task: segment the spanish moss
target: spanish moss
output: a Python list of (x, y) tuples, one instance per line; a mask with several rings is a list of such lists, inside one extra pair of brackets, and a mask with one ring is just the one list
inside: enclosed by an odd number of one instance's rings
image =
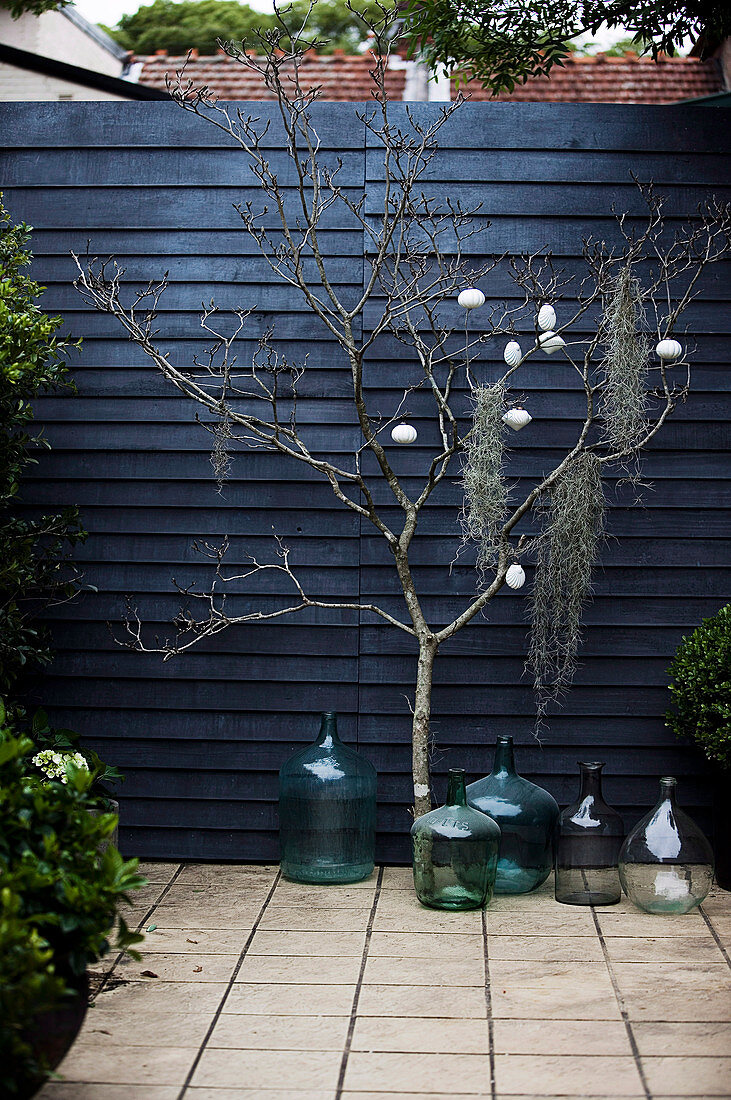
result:
[(507, 487), (502, 471), (504, 451), (502, 416), (506, 406), (505, 386), (499, 382), (491, 386), (476, 387), (473, 392), (474, 407), (472, 428), (466, 440), (463, 468), (463, 484), (465, 499), (462, 521), (464, 541), (473, 540), (478, 543), (477, 566), (482, 573), (496, 565), (500, 541), (500, 528), (507, 511)]
[(627, 264), (612, 282), (602, 324), (605, 358), (602, 365), (604, 377), (602, 403), (602, 411), (605, 422), (605, 438), (610, 447), (621, 455), (628, 456), (638, 448), (647, 431), (646, 408), (650, 347), (643, 333), (645, 317), (640, 286)]
[(597, 559), (604, 529), (605, 502), (601, 478), (601, 464), (594, 454), (584, 453), (572, 460), (552, 489), (550, 503), (546, 510), (544, 528), (536, 543), (537, 557), (531, 611), (532, 625), (526, 669), (533, 677), (537, 708), (537, 730), (541, 724), (548, 705), (570, 686), (576, 667), (576, 658), (581, 639), (581, 617), (583, 608), (590, 597), (592, 569)]

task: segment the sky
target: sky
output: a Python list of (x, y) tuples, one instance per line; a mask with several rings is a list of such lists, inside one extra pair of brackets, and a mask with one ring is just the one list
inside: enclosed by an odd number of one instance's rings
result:
[[(93, 23), (101, 23), (107, 26), (115, 26), (121, 16), (134, 12), (152, 0), (77, 0), (74, 5), (80, 14)], [(250, 7), (258, 11), (269, 12), (273, 9), (271, 0), (246, 0)]]

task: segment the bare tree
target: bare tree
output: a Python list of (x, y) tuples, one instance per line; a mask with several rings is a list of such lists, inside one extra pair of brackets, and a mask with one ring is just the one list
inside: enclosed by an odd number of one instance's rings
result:
[[(415, 816), (430, 810), (430, 712), (434, 662), (441, 645), (474, 619), (507, 583), (521, 584), (520, 556), (531, 555), (537, 562), (530, 661), (541, 709), (570, 682), (579, 640), (579, 615), (590, 590), (591, 567), (602, 535), (602, 472), (622, 466), (635, 478), (634, 461), (689, 390), (689, 364), (674, 346), (671, 359), (654, 357), (655, 342), (670, 339), (696, 291), (701, 272), (730, 246), (730, 210), (713, 205), (670, 240), (663, 222), (662, 203), (651, 186), (642, 189), (649, 208), (644, 229), (621, 215), (615, 245), (588, 241), (583, 248), (587, 276), (571, 280), (542, 255), (475, 263), (465, 249), (477, 211), (455, 201), (436, 202), (422, 191), (424, 174), (438, 151), (438, 136), (462, 103), (461, 97), (422, 121), (406, 108), (407, 126), (392, 123), (385, 88), (392, 16), (385, 8), (383, 20), (372, 28), (373, 104), (355, 114), (383, 152), (382, 210), (374, 220), (339, 182), (340, 162), (327, 166), (310, 109), (319, 91), (304, 85), (299, 68), (307, 45), (280, 17), (280, 30), (266, 33), (256, 56), (229, 42), (224, 48), (274, 95), (297, 185), (294, 212), (266, 155), (264, 140), (268, 125), (214, 100), (206, 88), (193, 88), (182, 70), (170, 92), (180, 107), (224, 131), (240, 147), (279, 223), (276, 237), (263, 226), (263, 212), (249, 204), (237, 206), (244, 227), (276, 275), (302, 297), (348, 361), (361, 443), (340, 463), (312, 452), (297, 424), (297, 393), (306, 364), (294, 365), (278, 354), (272, 330), (262, 338), (251, 365), (239, 366), (234, 351), (249, 314), (238, 310), (227, 333), (214, 304), (203, 313), (202, 326), (213, 340), (208, 358), (179, 369), (159, 347), (153, 325), (168, 278), (150, 282), (123, 304), (123, 272), (114, 261), (79, 260), (79, 291), (95, 308), (111, 313), (175, 388), (214, 415), (213, 463), (219, 482), (226, 478), (232, 448), (265, 448), (302, 463), (328, 482), (340, 504), (371, 523), (388, 545), (407, 607), (404, 619), (373, 603), (314, 599), (307, 594), (280, 539), (274, 561), (251, 560), (245, 571), (226, 569), (227, 543), (200, 547), (214, 565), (208, 591), (179, 587), (189, 604), (176, 618), (174, 638), (147, 643), (136, 611), (127, 618), (128, 645), (169, 658), (238, 623), (279, 618), (312, 607), (367, 611), (416, 639), (419, 654), (413, 706), (413, 780)], [(525, 419), (514, 398), (520, 368), (536, 356), (558, 351), (572, 366), (586, 406), (574, 445), (523, 500), (515, 500), (503, 474), (505, 437)], [(480, 581), (475, 595), (450, 623), (428, 623), (410, 564), (410, 549), (422, 513), (440, 483), (461, 469), (465, 487), (464, 538), (477, 541)], [(389, 458), (390, 433), (416, 389), (430, 395), (439, 441), (426, 467), (419, 493), (408, 495)], [(330, 277), (328, 257), (320, 238), (325, 212), (340, 203), (364, 233), (368, 273), (359, 301), (346, 305)], [(369, 408), (366, 384), (370, 352), (382, 334), (397, 339), (418, 368), (419, 381), (405, 389), (398, 406), (382, 417)], [(479, 334), (449, 322), (457, 293), (478, 283), (500, 262), (516, 284), (517, 301), (487, 305)], [(232, 614), (226, 597), (243, 579), (274, 570), (284, 574), (294, 589), (291, 603), (276, 610)], [(488, 386), (476, 383), (473, 366), (485, 343), (508, 337), (500, 379)], [(363, 463), (364, 454), (372, 454), (402, 517), (399, 525), (387, 522)], [(538, 509), (544, 520), (539, 536), (518, 533), (520, 521)], [(361, 337), (356, 322), (377, 301), (380, 313)], [(523, 350), (514, 338), (527, 317), (534, 330)], [(566, 304), (559, 325), (553, 305)], [(594, 335), (574, 339), (574, 328)]]

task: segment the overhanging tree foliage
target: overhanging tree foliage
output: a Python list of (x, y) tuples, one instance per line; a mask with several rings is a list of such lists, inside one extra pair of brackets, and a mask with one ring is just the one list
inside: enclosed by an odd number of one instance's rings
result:
[[(618, 470), (633, 478), (637, 457), (688, 392), (689, 366), (679, 350), (672, 361), (655, 356), (654, 345), (676, 331), (706, 265), (722, 257), (731, 240), (731, 210), (712, 204), (674, 237), (665, 230), (661, 200), (646, 186), (647, 216), (644, 226), (620, 216), (614, 243), (587, 241), (584, 247), (585, 276), (574, 279), (555, 269), (547, 255), (475, 261), (475, 213), (455, 199), (436, 201), (424, 188), (441, 132), (461, 105), (461, 99), (418, 118), (408, 110), (394, 122), (385, 91), (385, 74), (394, 16), (386, 11), (372, 28), (374, 104), (355, 113), (384, 157), (380, 213), (374, 218), (339, 180), (340, 162), (323, 154), (310, 109), (319, 92), (302, 84), (299, 66), (306, 44), (288, 27), (267, 36), (257, 57), (228, 43), (228, 55), (257, 75), (275, 96), (296, 186), (294, 208), (266, 154), (266, 123), (189, 86), (182, 71), (172, 93), (180, 107), (219, 128), (240, 147), (279, 223), (276, 233), (264, 227), (262, 212), (250, 204), (237, 206), (244, 228), (276, 275), (306, 302), (349, 366), (359, 445), (341, 461), (315, 450), (297, 416), (297, 393), (308, 365), (287, 363), (269, 332), (250, 366), (236, 363), (236, 344), (250, 313), (242, 307), (227, 325), (212, 303), (201, 320), (213, 343), (207, 358), (178, 368), (158, 343), (155, 319), (168, 283), (165, 276), (128, 293), (115, 261), (79, 260), (78, 288), (87, 302), (113, 316), (174, 387), (208, 412), (217, 478), (225, 479), (230, 456), (241, 447), (263, 448), (305, 466), (329, 483), (339, 503), (369, 523), (388, 546), (405, 601), (401, 617), (371, 602), (312, 599), (305, 589), (289, 548), (279, 542), (274, 560), (228, 563), (228, 544), (203, 546), (214, 575), (208, 591), (178, 587), (185, 600), (170, 640), (149, 640), (134, 609), (128, 620), (129, 646), (168, 659), (239, 623), (269, 620), (310, 608), (346, 608), (368, 613), (411, 637), (419, 653), (413, 705), (414, 812), (419, 816), (431, 807), (429, 760), (432, 677), (439, 647), (486, 609), (525, 558), (537, 563), (529, 663), (542, 709), (568, 685), (577, 653), (581, 609), (589, 595), (591, 570), (602, 535), (603, 476)], [(521, 366), (557, 351), (572, 368), (585, 411), (577, 420), (575, 443), (525, 496), (504, 481), (506, 437), (527, 415), (517, 410)], [(431, 506), (438, 486), (461, 471), (466, 491), (464, 535), (479, 546), (480, 579), (474, 596), (446, 624), (428, 621), (410, 555), (423, 512)], [(367, 274), (359, 301), (344, 301), (329, 274), (330, 261), (319, 238), (326, 212), (340, 204), (362, 230)], [(427, 455), (420, 486), (409, 492), (396, 471), (390, 433), (417, 391), (430, 399), (438, 443)], [(391, 409), (374, 409), (369, 399), (369, 376), (382, 336), (399, 341), (404, 392)], [(511, 300), (487, 307), (475, 330), (454, 301), (461, 289), (477, 284), (502, 263), (515, 284)], [(230, 600), (241, 586), (272, 571), (287, 577), (294, 599), (273, 611), (234, 612)], [(520, 347), (514, 337), (527, 320), (533, 334)], [(532, 513), (541, 521), (538, 535), (528, 523)], [(297, 48), (282, 52), (285, 35)]]
[(561, 64), (571, 52), (573, 40), (587, 32), (596, 33), (603, 25), (628, 31), (641, 52), (650, 52), (655, 60), (661, 52), (673, 56), (687, 38), (698, 39), (701, 35), (711, 47), (731, 34), (731, 6), (724, 0), (539, 0), (509, 0), (486, 3), (482, 0), (409, 0), (403, 7), (403, 32), (410, 45), (410, 55), (418, 54), (435, 72), (460, 70), (469, 78), (475, 78), (495, 93), (510, 92), (531, 77), (548, 75), (555, 64)]
[(24, 14), (29, 13), (39, 16), (45, 12), (68, 6), (74, 0), (0, 0), (0, 9), (5, 9), (10, 11), (13, 18), (17, 19)]
[[(185, 55), (189, 49), (196, 49), (202, 54), (216, 54), (219, 40), (245, 41), (254, 47), (258, 41), (256, 34), (276, 28), (278, 22), (273, 14), (264, 14), (237, 0), (156, 0), (133, 13), (123, 16), (115, 28), (105, 28), (123, 47), (140, 55), (151, 54), (162, 48), (171, 54)], [(357, 13), (361, 12), (370, 18), (377, 17), (378, 5), (374, 0), (354, 0), (352, 7), (348, 0), (319, 0), (307, 22), (306, 39), (308, 44), (314, 44), (318, 52), (331, 53), (335, 48), (355, 53), (366, 39), (367, 29)], [(307, 0), (295, 0), (288, 10), (294, 24), (301, 25), (308, 10)], [(285, 34), (281, 44), (288, 49), (291, 44)]]

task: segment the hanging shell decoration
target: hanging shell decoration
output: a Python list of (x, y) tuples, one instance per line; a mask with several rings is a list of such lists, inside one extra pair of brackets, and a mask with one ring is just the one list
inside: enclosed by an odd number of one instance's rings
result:
[(508, 410), (501, 418), (503, 422), (514, 430), (519, 431), (530, 423), (532, 418), (528, 412), (521, 407), (517, 406)]
[(664, 339), (657, 344), (656, 348), (656, 352), (659, 358), (663, 360), (674, 360), (678, 358), (682, 355), (682, 346), (677, 340), (671, 339)]
[(557, 320), (555, 310), (550, 304), (546, 303), (539, 310), (537, 318), (538, 327), (545, 332), (551, 331), (555, 328)]
[(473, 288), (468, 288), (460, 292), (457, 300), (459, 305), (466, 310), (470, 310), (478, 308), (484, 304), (485, 300), (485, 295), (479, 289)]
[(562, 337), (551, 330), (542, 333), (539, 338), (539, 344), (542, 350), (550, 355), (553, 354), (561, 348), (565, 346), (565, 342)]
[(506, 364), (511, 367), (515, 367), (519, 365), (522, 359), (522, 351), (520, 346), (517, 341), (511, 341), (506, 344), (503, 354), (503, 357)]
[(513, 563), (509, 567), (506, 573), (505, 580), (507, 585), (512, 589), (520, 589), (525, 583), (526, 575), (522, 567), (517, 563)]
[(410, 424), (402, 422), (397, 425), (392, 429), (391, 436), (394, 443), (401, 445), (408, 445), (415, 442), (418, 434), (416, 429)]

